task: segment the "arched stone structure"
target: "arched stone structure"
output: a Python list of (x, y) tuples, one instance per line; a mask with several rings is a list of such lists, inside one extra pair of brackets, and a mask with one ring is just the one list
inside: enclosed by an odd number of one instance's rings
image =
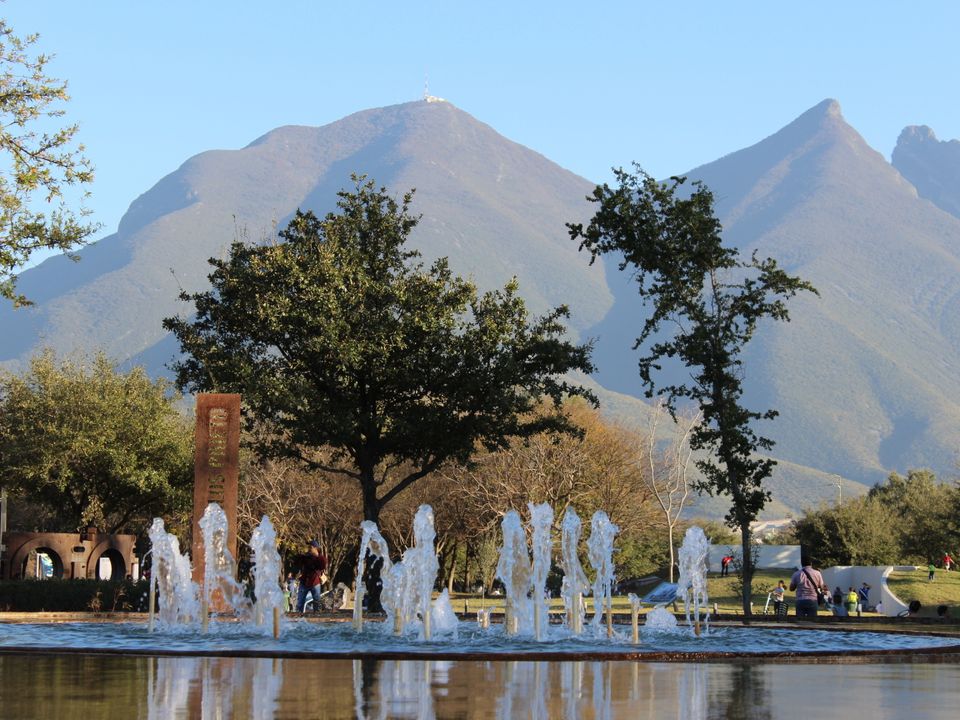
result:
[(122, 579), (138, 564), (134, 550), (136, 537), (132, 535), (116, 535), (100, 534), (93, 527), (81, 533), (37, 533), (9, 532), (4, 535), (5, 550), (3, 556), (3, 579), (14, 579), (22, 577), (24, 566), (31, 553), (40, 550), (47, 550), (54, 562), (55, 576), (66, 579), (97, 578), (97, 565), (101, 557), (108, 556), (114, 566), (111, 579)]
[(111, 576), (99, 579), (116, 580), (123, 580), (128, 571), (128, 565), (116, 543), (112, 541), (115, 536), (105, 536), (112, 539), (100, 543), (90, 553), (89, 569), (88, 576), (95, 578), (99, 577), (99, 567), (101, 559), (106, 558), (110, 560), (111, 566)]

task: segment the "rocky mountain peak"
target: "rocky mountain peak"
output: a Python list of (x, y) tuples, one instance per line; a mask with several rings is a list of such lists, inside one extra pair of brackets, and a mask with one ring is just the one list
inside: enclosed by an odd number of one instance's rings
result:
[(930, 126), (907, 126), (901, 133), (891, 159), (893, 165), (916, 189), (918, 194), (952, 215), (960, 218), (960, 140), (940, 141)]

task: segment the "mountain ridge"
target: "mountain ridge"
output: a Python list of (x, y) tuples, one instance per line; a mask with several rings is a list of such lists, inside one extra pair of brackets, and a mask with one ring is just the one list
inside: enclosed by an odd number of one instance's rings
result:
[[(363, 172), (398, 194), (415, 187), (413, 210), (424, 214), (412, 240), (426, 260), (448, 255), (455, 272), (474, 278), (483, 289), (497, 287), (514, 275), (535, 314), (562, 303), (572, 306), (571, 334), (596, 340), (597, 380), (620, 413), (642, 415), (644, 406), (623, 399), (642, 396), (632, 344), (645, 312), (629, 279), (606, 257), (592, 265), (569, 238), (564, 223), (585, 221), (593, 210), (586, 198), (595, 185), (511, 140), (451, 104), (416, 102), (360, 111), (322, 127), (290, 125), (273, 129), (237, 150), (211, 150), (192, 157), (135, 199), (114, 233), (83, 250), (80, 265), (56, 257), (21, 275), (21, 288), (39, 302), (27, 311), (0, 310), (4, 338), (0, 366), (16, 368), (44, 343), (63, 353), (78, 347), (101, 347), (122, 362), (143, 361), (154, 374), (176, 353), (176, 343), (160, 329), (161, 318), (189, 311), (175, 300), (181, 289), (192, 292), (206, 287), (207, 257), (221, 256), (238, 236), (254, 241), (273, 236), (298, 207), (326, 213), (353, 172)], [(787, 271), (814, 282), (821, 297), (799, 297), (790, 303), (792, 323), (764, 324), (745, 356), (747, 406), (779, 409), (781, 417), (756, 429), (778, 442), (775, 452), (788, 469), (774, 483), (784, 497), (829, 495), (818, 484), (835, 472), (869, 486), (890, 471), (927, 465), (944, 474), (958, 454), (949, 442), (960, 426), (957, 356), (960, 345), (960, 220), (936, 207), (845, 122), (839, 102), (827, 98), (760, 142), (688, 171), (691, 180), (703, 180), (714, 193), (725, 239), (743, 252), (774, 256)]]

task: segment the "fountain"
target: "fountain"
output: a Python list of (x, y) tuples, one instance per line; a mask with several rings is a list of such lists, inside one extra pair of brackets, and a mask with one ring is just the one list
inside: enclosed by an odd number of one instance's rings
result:
[[(233, 559), (224, 549), (225, 525), (218, 507), (205, 514), (204, 590), (192, 582), (190, 563), (158, 518), (150, 529), (153, 563), (151, 586), (160, 598), (156, 624), (149, 622), (4, 623), (0, 635), (0, 705), (10, 717), (71, 716), (91, 716), (109, 706), (111, 716), (268, 718), (317, 714), (358, 718), (471, 716), (597, 718), (673, 715), (702, 719), (727, 697), (733, 714), (742, 709), (741, 698), (748, 698), (752, 709), (802, 705), (809, 686), (829, 695), (832, 710), (880, 712), (848, 689), (852, 677), (887, 688), (893, 682), (906, 699), (893, 714), (904, 715), (916, 699), (917, 673), (932, 680), (922, 683), (925, 703), (943, 687), (936, 700), (945, 707), (960, 676), (960, 647), (954, 637), (887, 634), (854, 629), (746, 628), (720, 624), (696, 633), (707, 602), (705, 579), (705, 537), (696, 527), (688, 532), (680, 552), (680, 594), (685, 604), (688, 625), (679, 629), (675, 615), (661, 606), (647, 613), (640, 643), (639, 598), (630, 595), (632, 636), (612, 629), (613, 551), (617, 528), (602, 511), (593, 516), (586, 548), (597, 578), (591, 588), (579, 561), (580, 519), (569, 508), (561, 525), (562, 594), (567, 623), (549, 625), (544, 588), (552, 557), (552, 510), (547, 506), (529, 505), (530, 521), (526, 528), (515, 511), (503, 518), (503, 547), (496, 573), (505, 586), (505, 625), (473, 624), (457, 619), (446, 590), (430, 603), (438, 568), (432, 510), (422, 505), (414, 521), (414, 544), (392, 565), (388, 546), (374, 523), (363, 523), (358, 562), (355, 622), (314, 622), (294, 616), (278, 623), (280, 564), (273, 525), (265, 517), (250, 538), (256, 599), (252, 604), (232, 577)], [(386, 621), (363, 624), (363, 571), (370, 561), (381, 562)], [(583, 633), (584, 594), (594, 594), (594, 633)], [(843, 674), (823, 663), (830, 655), (853, 655), (864, 664), (845, 665)], [(224, 618), (204, 624), (201, 596)], [(102, 678), (97, 694), (87, 692), (91, 676)], [(897, 656), (911, 663), (909, 667), (888, 664)], [(758, 665), (741, 665), (743, 657), (761, 659)], [(777, 694), (776, 702), (763, 694), (769, 685)], [(607, 616), (607, 633), (601, 632), (603, 614)], [(264, 632), (272, 615), (274, 633)]]
[[(686, 619), (688, 626), (692, 625), (697, 636), (701, 634), (701, 616), (703, 616), (705, 625), (709, 624), (707, 586), (706, 577), (707, 560), (710, 544), (701, 528), (694, 526), (687, 530), (679, 552), (678, 596), (684, 601)], [(693, 620), (691, 624), (691, 608)]]
[[(134, 708), (135, 717), (273, 717), (279, 713), (308, 715), (319, 707), (330, 716), (381, 717), (488, 716), (493, 709), (502, 717), (604, 717), (669, 714), (705, 718), (707, 698), (748, 695), (754, 705), (764, 702), (735, 683), (755, 683), (760, 675), (781, 687), (845, 687), (835, 680), (858, 672), (868, 681), (896, 676), (889, 663), (871, 675), (867, 665), (847, 665), (842, 675), (820, 665), (830, 654), (851, 655), (869, 663), (907, 656), (912, 672), (957, 671), (960, 650), (955, 637), (868, 632), (860, 628), (808, 629), (706, 625), (705, 537), (696, 527), (688, 532), (680, 552), (680, 594), (686, 606), (687, 626), (678, 627), (675, 615), (661, 606), (647, 613), (641, 636), (639, 598), (630, 595), (632, 635), (614, 630), (611, 596), (616, 525), (601, 511), (593, 516), (586, 549), (596, 576), (592, 589), (579, 562), (580, 520), (571, 508), (563, 515), (560, 549), (565, 624), (549, 625), (544, 585), (553, 557), (552, 510), (546, 505), (529, 505), (529, 525), (514, 511), (503, 517), (503, 546), (496, 573), (505, 586), (505, 625), (473, 624), (456, 618), (447, 591), (432, 599), (438, 567), (432, 509), (422, 505), (414, 521), (414, 544), (392, 565), (388, 546), (374, 523), (363, 523), (357, 569), (358, 589), (355, 622), (316, 622), (294, 616), (278, 622), (280, 565), (273, 525), (264, 517), (250, 539), (256, 600), (251, 602), (232, 578), (233, 559), (224, 549), (225, 528), (219, 508), (211, 507), (204, 517), (204, 590), (192, 582), (190, 564), (160, 519), (150, 529), (153, 559), (152, 583), (160, 599), (155, 633), (152, 622), (5, 623), (0, 637), (0, 707), (15, 717), (28, 717), (19, 698), (24, 692), (53, 714), (85, 714), (82, 691), (67, 695), (74, 667), (79, 688), (88, 685), (90, 671), (125, 680), (114, 696), (106, 685), (96, 697), (131, 697), (114, 708)], [(386, 621), (362, 622), (363, 572), (371, 560), (381, 562)], [(583, 633), (584, 594), (594, 594), (593, 633)], [(219, 615), (202, 635), (202, 596)], [(730, 653), (763, 661), (747, 667), (729, 660)], [(830, 706), (843, 708), (848, 696), (841, 693)], [(17, 687), (16, 695), (4, 694), (5, 684)], [(52, 690), (42, 678), (59, 678)], [(322, 692), (317, 693), (316, 677), (324, 677)], [(274, 633), (264, 632), (272, 615)]]
[(189, 557), (181, 554), (178, 539), (173, 535), (166, 532), (163, 520), (157, 518), (153, 522), (148, 533), (152, 546), (153, 569), (150, 580), (150, 609), (149, 630), (153, 631), (154, 613), (154, 598), (159, 593), (163, 600), (160, 606), (159, 616), (162, 623), (169, 625), (180, 625), (192, 623), (200, 618), (200, 606), (198, 600), (199, 590), (193, 581)]
[(549, 621), (549, 602), (546, 592), (546, 580), (551, 566), (552, 550), (551, 530), (554, 516), (553, 509), (546, 503), (537, 505), (529, 502), (528, 507), (530, 513), (532, 532), (532, 552), (533, 560), (531, 568), (531, 599), (533, 607), (533, 624), (535, 640), (541, 641)]
[(218, 503), (210, 503), (199, 522), (203, 535), (205, 560), (204, 580), (201, 597), (201, 616), (203, 632), (207, 632), (209, 617), (208, 607), (212, 607), (218, 611), (226, 611), (232, 609), (242, 621), (249, 621), (253, 614), (251, 600), (245, 596), (242, 586), (235, 579), (235, 561), (227, 547), (228, 525), (226, 514)]
[(431, 640), (432, 632), (431, 600), (439, 565), (434, 546), (435, 535), (433, 510), (429, 505), (421, 505), (414, 518), (414, 545), (403, 552), (401, 561), (388, 568), (384, 567), (382, 577), (383, 586), (382, 601), (388, 617), (393, 619), (395, 633), (400, 634), (414, 630), (427, 640)]
[(568, 628), (576, 635), (582, 632), (585, 614), (585, 605), (582, 597), (589, 591), (590, 585), (581, 565), (578, 552), (581, 532), (581, 521), (573, 507), (567, 507), (562, 523), (561, 557), (564, 574), (561, 586), (561, 596), (563, 600)]
[(591, 533), (588, 543), (588, 558), (595, 572), (593, 587), (594, 610), (593, 627), (599, 635), (601, 624), (601, 617), (605, 609), (607, 621), (607, 637), (613, 637), (612, 589), (614, 578), (612, 557), (614, 536), (619, 532), (618, 526), (612, 523), (605, 512), (597, 511), (593, 516), (591, 522)]
[[(357, 588), (352, 626), (336, 623), (319, 626), (294, 618), (283, 623), (283, 645), (270, 646), (269, 653), (308, 652), (362, 653), (372, 651), (418, 653), (440, 635), (458, 639), (453, 646), (428, 645), (431, 656), (466, 652), (595, 653), (609, 657), (640, 645), (640, 599), (629, 594), (631, 634), (615, 632), (612, 604), (614, 542), (619, 529), (602, 510), (594, 513), (586, 546), (595, 577), (591, 587), (579, 559), (581, 522), (573, 508), (566, 509), (561, 526), (560, 563), (564, 573), (561, 590), (566, 622), (561, 626), (550, 626), (546, 579), (553, 560), (553, 510), (548, 504), (530, 504), (528, 526), (515, 511), (507, 512), (502, 521), (503, 542), (496, 572), (504, 587), (503, 628), (490, 627), (491, 608), (479, 612), (479, 628), (458, 620), (447, 591), (432, 599), (438, 570), (432, 508), (421, 505), (413, 521), (414, 543), (392, 564), (388, 544), (373, 522), (362, 522), (356, 576)], [(222, 509), (211, 504), (201, 525), (205, 534), (205, 590), (201, 592), (191, 580), (189, 560), (180, 553), (176, 538), (164, 531), (161, 519), (150, 529), (155, 564), (154, 581), (160, 597), (159, 625), (165, 630), (178, 627), (194, 628), (207, 614), (199, 606), (198, 597), (207, 597), (218, 612), (227, 611), (240, 622), (216, 625), (217, 641), (233, 646), (256, 634), (263, 635), (271, 616), (274, 640), (279, 640), (282, 597), (279, 585), (281, 570), (273, 526), (265, 516), (251, 537), (256, 598), (252, 604), (232, 577), (233, 560), (223, 547), (226, 530)], [(706, 555), (709, 546), (702, 531), (695, 527), (687, 531), (680, 552), (679, 596), (685, 604), (686, 626), (680, 629), (675, 615), (660, 605), (646, 613), (643, 626), (644, 652), (701, 652), (702, 635), (723, 641), (724, 646), (746, 652), (760, 652), (767, 640), (751, 638), (749, 630), (728, 627), (707, 633)], [(363, 624), (364, 571), (373, 560), (381, 564), (382, 598), (387, 620)], [(856, 640), (845, 636), (837, 648), (871, 648), (877, 635), (858, 633)], [(586, 613), (584, 596), (593, 593), (593, 634), (582, 633)], [(170, 643), (158, 639), (158, 644), (177, 650), (182, 639), (174, 634)]]
[(495, 575), (503, 583), (505, 600), (504, 615), (505, 635), (517, 635), (522, 628), (528, 628), (532, 621), (529, 592), (532, 572), (527, 546), (526, 535), (519, 514), (512, 509), (505, 514), (501, 524), (503, 543)]
[(280, 615), (284, 605), (284, 595), (279, 583), (282, 573), (281, 559), (276, 546), (276, 532), (272, 523), (267, 516), (263, 516), (261, 522), (252, 534), (250, 542), (253, 565), (253, 576), (256, 600), (253, 605), (253, 614), (257, 626), (263, 627), (267, 617), (272, 618), (272, 631), (275, 638), (279, 637), (280, 629)]
[[(389, 572), (392, 564), (389, 555), (389, 547), (376, 525), (371, 521), (362, 521), (361, 526), (361, 540), (358, 552), (358, 557), (355, 581), (355, 593), (353, 619), (354, 629), (359, 632), (363, 626), (363, 603), (366, 592), (364, 580), (364, 575), (368, 558), (374, 561), (379, 560), (381, 564), (381, 580), (383, 580), (384, 574)], [(393, 595), (391, 587), (391, 599)]]

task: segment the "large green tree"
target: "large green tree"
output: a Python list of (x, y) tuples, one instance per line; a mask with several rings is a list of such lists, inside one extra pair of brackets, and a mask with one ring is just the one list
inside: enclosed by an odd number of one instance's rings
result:
[(139, 368), (120, 373), (102, 353), (87, 361), (60, 361), (49, 350), (34, 357), (28, 370), (22, 374), (0, 372), (0, 482), (26, 502), (38, 506), (37, 529), (74, 530), (91, 523), (109, 532), (139, 530), (156, 514), (169, 514), (190, 504), (192, 484), (192, 435), (188, 421), (177, 411), (176, 396), (166, 381), (152, 380)]
[[(467, 462), (479, 444), (493, 450), (543, 430), (570, 431), (573, 426), (559, 410), (564, 395), (593, 396), (562, 378), (569, 370), (590, 371), (590, 347), (565, 341), (564, 307), (531, 321), (514, 281), (498, 291), (479, 294), (472, 284), (454, 275), (444, 258), (425, 268), (406, 241), (419, 220), (409, 212), (411, 193), (398, 202), (365, 178), (354, 177), (355, 190), (339, 192), (338, 211), (321, 219), (299, 211), (276, 242), (255, 246), (235, 242), (226, 259), (212, 259), (211, 290), (181, 297), (195, 306), (194, 319), (168, 318), (164, 324), (179, 340), (186, 358), (174, 365), (181, 388), (191, 391), (231, 391), (241, 393), (254, 418), (275, 428), (258, 449), (267, 456), (294, 456), (311, 467), (354, 480), (361, 487), (365, 519), (377, 521), (382, 508), (406, 488), (448, 461)], [(557, 411), (541, 415), (530, 412), (547, 395)], [(317, 452), (322, 448), (332, 449), (332, 456)]]
[[(648, 396), (662, 395), (674, 414), (680, 401), (693, 401), (702, 412), (702, 421), (690, 432), (690, 448), (708, 453), (696, 461), (704, 477), (698, 486), (703, 492), (727, 494), (732, 501), (726, 522), (740, 530), (743, 553), (743, 614), (749, 619), (752, 576), (750, 524), (770, 497), (762, 483), (772, 472), (774, 461), (757, 453), (771, 450), (773, 442), (753, 431), (754, 421), (775, 418), (776, 410), (752, 411), (742, 404), (744, 375), (741, 355), (762, 319), (788, 320), (785, 300), (804, 290), (816, 292), (809, 283), (785, 273), (772, 258), (743, 260), (736, 248), (723, 246), (721, 224), (714, 214), (712, 193), (697, 181), (688, 195), (680, 192), (686, 178), (675, 177), (665, 184), (657, 181), (636, 167), (637, 172), (616, 171), (617, 187), (598, 186), (590, 199), (599, 206), (589, 225), (570, 224), (570, 234), (593, 259), (609, 252), (620, 258), (620, 270), (630, 272), (650, 310), (634, 346), (645, 349), (638, 366)], [(678, 363), (683, 369), (679, 380), (660, 380), (664, 362)]]
[(940, 561), (946, 552), (955, 555), (960, 547), (960, 486), (940, 482), (930, 470), (910, 470), (906, 476), (893, 472), (885, 481), (874, 486), (867, 495), (846, 501), (841, 505), (810, 510), (796, 524), (794, 531), (796, 539), (813, 550), (824, 565), (925, 564)]
[(809, 550), (818, 563), (823, 566), (850, 565), (878, 565), (897, 564), (902, 562), (902, 550), (898, 519), (888, 506), (874, 498), (865, 496), (852, 499), (836, 507), (824, 507), (809, 511), (797, 521), (793, 530), (794, 540)]
[(48, 249), (68, 251), (83, 243), (96, 229), (96, 225), (84, 222), (85, 209), (71, 210), (63, 199), (66, 186), (81, 186), (93, 180), (92, 168), (83, 153), (83, 147), (75, 143), (76, 124), (53, 129), (56, 120), (64, 114), (62, 103), (68, 100), (65, 82), (48, 76), (45, 69), (50, 57), (30, 51), (38, 36), (18, 37), (5, 21), (0, 18), (0, 296), (20, 305), (30, 302), (15, 290), (16, 273), (35, 250)]

